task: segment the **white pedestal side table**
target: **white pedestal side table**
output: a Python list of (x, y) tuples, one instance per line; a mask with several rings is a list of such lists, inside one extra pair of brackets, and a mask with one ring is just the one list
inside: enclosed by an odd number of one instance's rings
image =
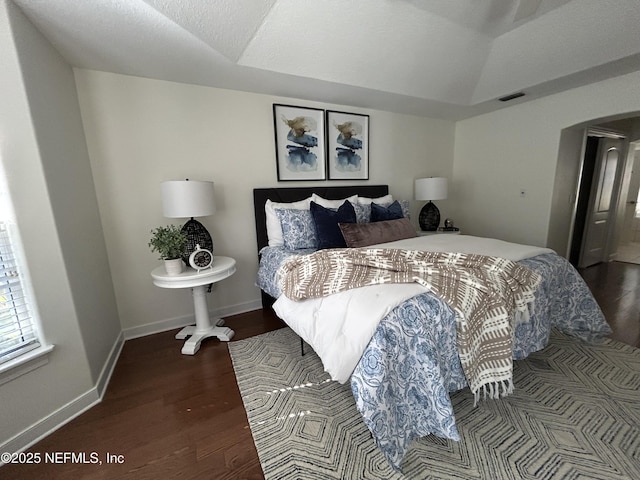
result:
[(207, 301), (207, 285), (226, 279), (236, 272), (236, 262), (233, 258), (221, 256), (214, 256), (212, 267), (204, 270), (197, 271), (189, 267), (181, 274), (171, 276), (167, 275), (164, 266), (157, 267), (151, 273), (154, 285), (163, 288), (192, 288), (196, 326), (186, 326), (176, 334), (175, 338), (181, 340), (189, 337), (183, 346), (181, 352), (187, 355), (194, 355), (199, 349), (202, 341), (207, 338), (216, 337), (221, 341), (229, 341), (234, 335), (234, 331), (224, 325), (224, 320), (217, 318), (212, 320), (209, 316)]

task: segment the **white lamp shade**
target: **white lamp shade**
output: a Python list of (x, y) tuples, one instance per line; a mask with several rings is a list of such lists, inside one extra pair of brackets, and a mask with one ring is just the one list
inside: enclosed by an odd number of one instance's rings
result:
[(414, 190), (414, 195), (416, 200), (429, 200), (427, 201), (435, 200), (446, 199), (448, 192), (448, 185), (447, 178), (439, 177), (432, 177), (428, 178), (415, 179)]
[(161, 188), (163, 212), (164, 216), (170, 218), (183, 218), (208, 216), (215, 213), (214, 189), (214, 183), (210, 181), (182, 180), (180, 181), (165, 181), (161, 183)]

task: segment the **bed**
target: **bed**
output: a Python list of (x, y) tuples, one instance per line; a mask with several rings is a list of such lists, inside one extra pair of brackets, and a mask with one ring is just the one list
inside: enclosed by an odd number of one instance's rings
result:
[[(381, 284), (352, 289), (324, 297), (295, 301), (282, 294), (281, 283), (276, 274), (281, 264), (293, 258), (312, 258), (317, 248), (295, 241), (283, 246), (269, 240), (265, 204), (298, 204), (299, 209), (304, 210), (303, 202), (314, 194), (334, 210), (346, 197), (389, 200), (388, 186), (364, 186), (255, 189), (254, 194), (257, 239), (260, 262), (257, 284), (262, 290), (264, 307), (274, 309), (278, 316), (316, 351), (333, 380), (350, 384), (358, 409), (379, 447), (392, 467), (398, 470), (413, 439), (429, 435), (455, 440), (459, 438), (449, 394), (469, 386), (457, 342), (456, 312), (447, 302), (417, 283)], [(512, 360), (522, 359), (547, 345), (551, 329), (555, 328), (589, 342), (594, 342), (611, 332), (598, 305), (576, 270), (563, 258), (548, 249), (464, 235), (409, 236), (398, 240), (369, 246), (363, 250), (412, 252), (419, 251), (437, 252), (452, 256), (451, 252), (505, 258), (517, 268), (537, 273), (538, 279), (532, 299), (514, 318), (512, 326)], [(489, 392), (490, 397), (501, 397), (500, 392)], [(279, 205), (281, 210), (288, 210), (287, 205)]]

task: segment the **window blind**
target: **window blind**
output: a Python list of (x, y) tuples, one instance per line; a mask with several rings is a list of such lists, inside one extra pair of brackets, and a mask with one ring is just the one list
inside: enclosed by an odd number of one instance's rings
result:
[(0, 221), (0, 365), (26, 352), (40, 346), (36, 330), (20, 272), (20, 268), (16, 259), (14, 244), (12, 243), (10, 234), (11, 226), (6, 222)]

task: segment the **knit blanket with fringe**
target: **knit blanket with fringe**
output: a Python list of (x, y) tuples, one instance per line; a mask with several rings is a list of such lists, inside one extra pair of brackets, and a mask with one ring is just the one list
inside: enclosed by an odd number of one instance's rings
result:
[(538, 274), (519, 264), (503, 258), (474, 254), (431, 252), (413, 250), (374, 248), (345, 249), (320, 250), (311, 254), (294, 256), (282, 264), (277, 273), (283, 294), (295, 301), (331, 295), (345, 290), (377, 284), (417, 282), (449, 304), (455, 313), (457, 332), (457, 347), (462, 367), (476, 403), (480, 397), (500, 398), (513, 392), (512, 368), (514, 321), (516, 312), (527, 312), (528, 304), (534, 300), (534, 293), (541, 280)]

